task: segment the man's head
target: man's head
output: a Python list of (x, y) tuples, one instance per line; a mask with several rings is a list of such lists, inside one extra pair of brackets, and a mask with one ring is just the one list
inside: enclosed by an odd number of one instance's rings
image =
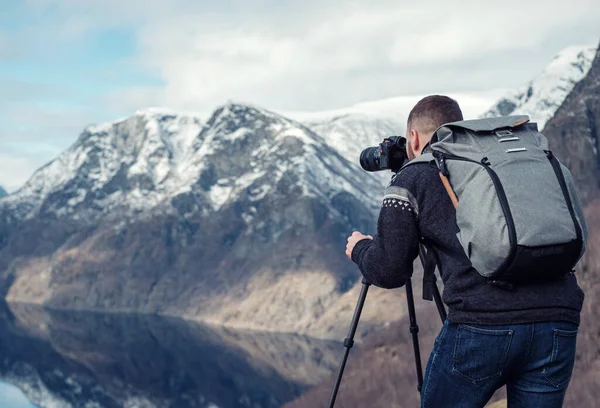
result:
[(453, 99), (446, 96), (438, 95), (430, 95), (420, 100), (413, 108), (410, 113), (407, 121), (406, 136), (407, 141), (406, 148), (409, 161), (421, 155), (422, 150), (431, 139), (435, 130), (443, 124), (463, 120), (462, 112), (457, 102)]

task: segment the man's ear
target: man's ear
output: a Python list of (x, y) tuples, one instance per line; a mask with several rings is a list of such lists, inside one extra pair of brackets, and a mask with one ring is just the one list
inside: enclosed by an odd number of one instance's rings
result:
[(420, 151), (419, 146), (420, 148), (420, 142), (419, 138), (420, 136), (419, 132), (415, 129), (411, 129), (410, 134), (411, 132), (411, 138), (410, 142), (411, 146), (412, 149), (415, 153)]

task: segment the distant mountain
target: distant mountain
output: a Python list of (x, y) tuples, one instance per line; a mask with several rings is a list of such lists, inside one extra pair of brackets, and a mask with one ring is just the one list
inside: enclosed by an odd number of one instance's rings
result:
[[(205, 124), (195, 117), (159, 111), (141, 111), (124, 120), (85, 129), (75, 144), (53, 161), (36, 172), (21, 189), (0, 202), (0, 291), (10, 301), (41, 303), (49, 307), (93, 310), (134, 311), (182, 316), (222, 324), (272, 330), (306, 332), (321, 335), (346, 329), (337, 319), (348, 319), (355, 299), (344, 295), (359, 282), (359, 271), (344, 255), (345, 239), (355, 229), (372, 234), (385, 182), (383, 175), (363, 172), (356, 159), (348, 162), (326, 139), (301, 123), (257, 107), (231, 103), (217, 109)], [(372, 312), (364, 321), (382, 322), (398, 313), (391, 309), (386, 313)], [(390, 132), (391, 128), (363, 130), (379, 141), (378, 131)], [(356, 150), (364, 141), (352, 140), (352, 131), (347, 142)]]
[[(394, 97), (363, 102), (342, 108), (325, 111), (304, 112), (298, 111), (277, 111), (282, 115), (293, 119), (304, 124), (321, 135), (351, 161), (357, 161), (356, 154), (360, 149), (380, 142), (383, 136), (396, 135), (404, 135), (406, 122), (410, 111), (417, 102), (426, 95), (414, 95), (408, 96)], [(465, 119), (479, 116), (506, 91), (493, 89), (488, 91), (473, 93), (443, 93), (459, 101)]]
[(358, 163), (361, 152), (366, 148), (381, 143), (383, 136), (390, 136), (404, 133), (405, 124), (391, 118), (355, 113), (350, 113), (342, 115), (318, 120), (311, 120), (303, 123), (316, 133), (324, 136), (328, 144), (334, 148), (348, 160), (348, 161)]
[(6, 190), (1, 186), (0, 187), (0, 197), (6, 196), (7, 194)]
[(481, 116), (488, 117), (522, 114), (529, 115), (532, 121), (537, 122), (540, 130), (544, 128), (545, 124), (553, 115), (576, 84), (585, 77), (591, 66), (596, 52), (597, 46), (573, 46), (563, 49), (539, 75), (523, 87), (509, 93), (503, 97)]
[(199, 118), (191, 116), (152, 110), (138, 111), (133, 117), (117, 122), (91, 126), (85, 129), (75, 144), (54, 160), (37, 171), (26, 184), (4, 203), (5, 208), (13, 209), (13, 215), (22, 220), (33, 217), (70, 218), (90, 221), (101, 216), (119, 215), (123, 209), (132, 213), (154, 207), (171, 194), (175, 194), (178, 188), (186, 188), (186, 174), (191, 173), (187, 159), (202, 125)]

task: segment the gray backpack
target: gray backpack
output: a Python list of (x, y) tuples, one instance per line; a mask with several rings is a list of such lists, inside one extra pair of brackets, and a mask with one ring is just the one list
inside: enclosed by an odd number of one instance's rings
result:
[(440, 176), (456, 208), (457, 223), (460, 230), (457, 236), (467, 256), (479, 274), (494, 281), (523, 282), (536, 282), (559, 278), (571, 271), (584, 253), (587, 236), (587, 228), (579, 199), (575, 190), (571, 173), (549, 150), (547, 139), (539, 132), (535, 123), (529, 123), (528, 116), (509, 116), (456, 122), (442, 125), (434, 134), (430, 152), (406, 164), (435, 162), (440, 172)]

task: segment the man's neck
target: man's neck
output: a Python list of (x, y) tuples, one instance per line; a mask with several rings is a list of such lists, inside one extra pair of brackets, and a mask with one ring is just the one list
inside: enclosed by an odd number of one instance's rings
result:
[(421, 154), (423, 154), (431, 152), (432, 150), (430, 144), (431, 146), (431, 142), (428, 142), (423, 148), (421, 151)]

